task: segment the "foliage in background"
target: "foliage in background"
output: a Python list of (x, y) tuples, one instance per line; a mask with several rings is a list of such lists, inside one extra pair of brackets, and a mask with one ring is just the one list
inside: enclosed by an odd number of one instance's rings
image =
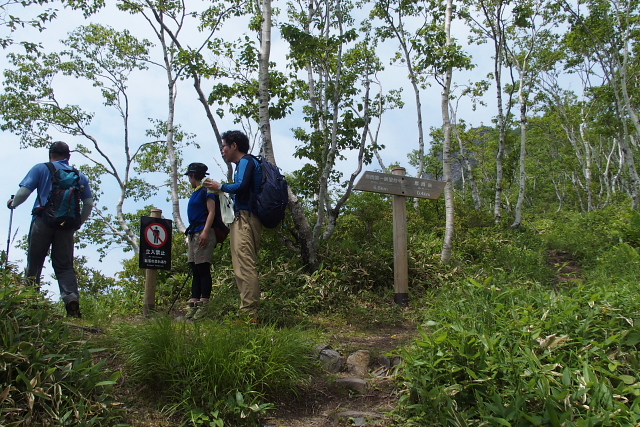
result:
[(110, 373), (105, 370), (104, 361), (94, 362), (91, 357), (104, 349), (93, 348), (84, 340), (80, 340), (59, 317), (52, 314), (53, 306), (33, 289), (18, 285), (20, 277), (7, 269), (3, 269), (0, 290), (0, 425), (13, 426), (45, 425), (50, 426), (88, 425), (95, 426), (114, 426), (119, 418), (118, 403), (114, 401), (111, 389), (120, 376), (120, 372)]
[(186, 414), (193, 420), (204, 421), (202, 417), (207, 417), (216, 425), (222, 425), (221, 420), (232, 425), (256, 425), (257, 417), (273, 407), (272, 402), (295, 394), (300, 387), (304, 385), (314, 365), (311, 344), (302, 332), (295, 330), (279, 330), (266, 326), (256, 327), (247, 325), (215, 324), (211, 322), (177, 323), (164, 316), (144, 325), (121, 325), (114, 333), (118, 347), (126, 358), (130, 375), (173, 412)]

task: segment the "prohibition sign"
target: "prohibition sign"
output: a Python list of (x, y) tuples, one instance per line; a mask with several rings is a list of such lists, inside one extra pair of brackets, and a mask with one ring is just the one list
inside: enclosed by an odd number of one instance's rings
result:
[(168, 237), (167, 229), (162, 224), (158, 223), (152, 223), (145, 229), (144, 235), (146, 242), (151, 246), (157, 248), (164, 246), (167, 241), (167, 235)]

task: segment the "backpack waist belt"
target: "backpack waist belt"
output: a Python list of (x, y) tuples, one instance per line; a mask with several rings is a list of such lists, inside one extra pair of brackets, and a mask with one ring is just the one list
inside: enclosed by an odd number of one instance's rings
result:
[(203, 226), (207, 223), (203, 222), (198, 222), (200, 223), (191, 224), (188, 226), (184, 233), (186, 235), (193, 234), (195, 233), (194, 229), (200, 226)]

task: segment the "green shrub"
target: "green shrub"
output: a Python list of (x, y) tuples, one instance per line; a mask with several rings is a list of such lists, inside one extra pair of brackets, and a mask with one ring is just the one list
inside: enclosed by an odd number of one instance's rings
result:
[(492, 276), (498, 278), (508, 278), (514, 280), (543, 282), (547, 280), (551, 272), (545, 264), (545, 245), (543, 240), (536, 231), (522, 227), (516, 230), (493, 227), (491, 228), (478, 228), (461, 231), (456, 244), (456, 257), (469, 269), (468, 274), (475, 274), (481, 277)]
[(548, 247), (550, 248), (569, 252), (578, 258), (584, 266), (588, 267), (596, 264), (602, 253), (608, 251), (611, 247), (623, 242), (632, 243), (638, 231), (633, 228), (631, 219), (636, 217), (628, 207), (618, 206), (610, 206), (604, 209), (586, 213), (564, 212), (556, 214), (552, 218), (545, 221), (536, 222)]
[(94, 363), (91, 356), (101, 351), (78, 339), (60, 319), (52, 314), (53, 306), (32, 288), (25, 288), (16, 284), (18, 278), (5, 275), (2, 279), (2, 287), (0, 291), (0, 425), (13, 426), (31, 425), (66, 426), (76, 425), (89, 426), (113, 426), (119, 417), (118, 405), (113, 399), (111, 390), (121, 373), (108, 374), (102, 361)]
[(623, 280), (637, 283), (640, 278), (640, 255), (637, 249), (626, 243), (621, 243), (602, 253), (598, 259), (598, 263), (594, 266), (593, 270), (590, 274), (590, 278), (594, 279), (603, 280), (613, 279), (618, 280)]

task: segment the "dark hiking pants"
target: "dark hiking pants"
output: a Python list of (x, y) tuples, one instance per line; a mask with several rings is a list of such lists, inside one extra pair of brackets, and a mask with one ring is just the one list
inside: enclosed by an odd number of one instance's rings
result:
[(27, 269), (27, 277), (33, 279), (39, 287), (43, 266), (47, 253), (51, 247), (50, 259), (59, 285), (60, 295), (65, 304), (70, 301), (79, 299), (76, 271), (73, 266), (74, 244), (74, 230), (64, 230), (54, 229), (46, 225), (40, 217), (35, 217), (31, 224), (28, 242)]

